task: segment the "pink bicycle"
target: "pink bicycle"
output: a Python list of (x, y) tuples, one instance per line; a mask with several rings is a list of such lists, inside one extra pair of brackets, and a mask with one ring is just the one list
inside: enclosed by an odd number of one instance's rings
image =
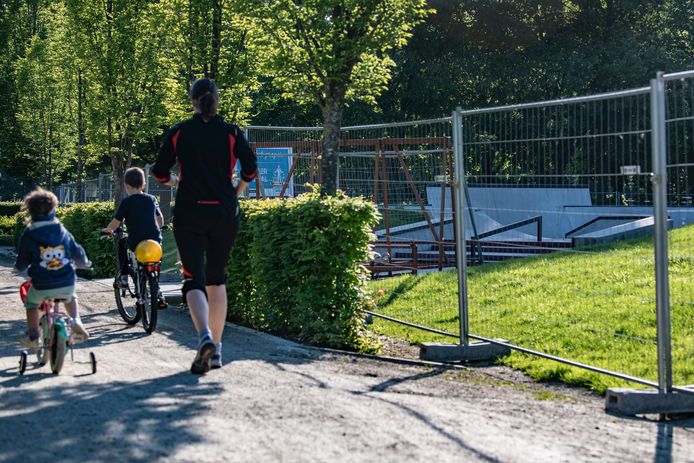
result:
[[(72, 322), (69, 315), (59, 310), (58, 304), (65, 301), (55, 299), (55, 300), (43, 300), (38, 310), (43, 312), (40, 319), (40, 346), (36, 353), (39, 366), (50, 363), (51, 371), (55, 374), (59, 374), (62, 369), (68, 349), (71, 355), (71, 360), (74, 362)], [(20, 355), (19, 366), (19, 374), (23, 375), (27, 366), (29, 354), (28, 350), (23, 350)], [(24, 302), (32, 282), (27, 281), (20, 286), (20, 297)], [(89, 352), (92, 375), (97, 372), (97, 361), (94, 352)]]

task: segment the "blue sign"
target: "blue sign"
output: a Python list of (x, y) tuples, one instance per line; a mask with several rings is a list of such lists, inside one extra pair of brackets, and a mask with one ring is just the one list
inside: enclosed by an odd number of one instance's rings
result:
[[(257, 148), (256, 151), (258, 171), (258, 176), (261, 186), (261, 197), (279, 197), (284, 185), (287, 181), (287, 177), (291, 168), (293, 157), (293, 152), (291, 147), (285, 148)], [(293, 197), (294, 193), (293, 176), (289, 180), (283, 197)], [(257, 183), (254, 181), (248, 186), (248, 193), (250, 197), (256, 197), (256, 187)], [(236, 169), (241, 169), (239, 165)]]

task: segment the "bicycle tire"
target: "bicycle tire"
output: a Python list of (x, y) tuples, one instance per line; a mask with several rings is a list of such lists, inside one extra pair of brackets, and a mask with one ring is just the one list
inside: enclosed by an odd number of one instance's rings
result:
[(48, 348), (49, 338), (50, 338), (47, 324), (48, 324), (47, 320), (45, 315), (42, 315), (40, 321), (40, 328), (41, 344), (36, 354), (38, 363), (41, 366), (45, 365), (48, 360)]
[(52, 340), (52, 344), (50, 348), (50, 360), (51, 370), (53, 374), (59, 374), (64, 364), (64, 360), (67, 353), (67, 339), (63, 329), (56, 323), (54, 326), (54, 330)]
[[(120, 278), (121, 272), (117, 271), (114, 283), (114, 293), (118, 311), (124, 321), (130, 325), (134, 325), (138, 323), (142, 315), (142, 313), (137, 302), (137, 293), (131, 289), (135, 289), (131, 279), (129, 279), (128, 288), (121, 288), (118, 282)], [(131, 284), (134, 288), (130, 288)]]
[(145, 331), (150, 334), (155, 331), (157, 322), (158, 306), (158, 297), (159, 287), (157, 278), (153, 275), (142, 271), (141, 286), (143, 293), (142, 295), (144, 302), (142, 309), (142, 321)]
[(19, 368), (18, 373), (19, 375), (23, 375), (26, 369), (28, 360), (28, 354), (25, 350), (20, 353)]

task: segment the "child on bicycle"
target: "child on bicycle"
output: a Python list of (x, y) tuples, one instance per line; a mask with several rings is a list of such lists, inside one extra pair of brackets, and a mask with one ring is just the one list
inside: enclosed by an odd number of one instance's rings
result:
[[(143, 192), (146, 185), (144, 171), (136, 166), (126, 170), (124, 177), (124, 186), (128, 196), (122, 200), (115, 213), (112, 221), (102, 231), (107, 234), (112, 234), (125, 219), (128, 230), (127, 238), (118, 243), (118, 263), (120, 270), (119, 283), (123, 289), (128, 287), (128, 264), (127, 249), (134, 251), (140, 241), (152, 239), (162, 244), (161, 228), (164, 224), (164, 219), (156, 199), (150, 195)], [(167, 304), (160, 293), (159, 298), (159, 308), (165, 308)]]
[(30, 216), (27, 227), (20, 238), (15, 270), (19, 272), (27, 271), (32, 283), (24, 303), (26, 311), (28, 330), (25, 336), (20, 339), (20, 343), (26, 348), (36, 351), (40, 346), (40, 335), (39, 326), (40, 316), (38, 308), (43, 300), (52, 299), (62, 299), (72, 320), (73, 342), (85, 342), (89, 336), (80, 319), (75, 291), (75, 268), (89, 268), (91, 265), (84, 250), (58, 220), (55, 215), (59, 200), (52, 192), (39, 188), (25, 196), (24, 207)]

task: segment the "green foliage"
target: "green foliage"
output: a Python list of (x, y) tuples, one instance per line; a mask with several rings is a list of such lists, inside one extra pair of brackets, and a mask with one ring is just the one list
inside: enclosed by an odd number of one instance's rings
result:
[(266, 58), (276, 84), (294, 99), (323, 104), (328, 97), (329, 85), (335, 83), (343, 84), (348, 99), (362, 99), (372, 101), (385, 88), (393, 63), (387, 52), (405, 44), (415, 24), (421, 21), (427, 13), (425, 0), (382, 0), (366, 2), (358, 0), (310, 0), (299, 5), (290, 0), (268, 2), (261, 0), (240, 0), (241, 13), (249, 16), (257, 28), (257, 38), (267, 53)]
[[(111, 276), (115, 274), (116, 266), (115, 247), (112, 239), (99, 240), (99, 231), (113, 218), (114, 206), (112, 202), (93, 202), (72, 204), (58, 209), (57, 216), (64, 226), (75, 238), (78, 243), (83, 246), (89, 258), (93, 264), (93, 271), (85, 276)], [(11, 216), (0, 216), (0, 244), (13, 245), (17, 244), (22, 233), (26, 227), (26, 215), (23, 211)]]
[(18, 211), (15, 215), (0, 215), (0, 245), (15, 246), (17, 239), (23, 228), (24, 214)]
[(96, 202), (92, 203), (80, 203), (61, 208), (58, 212), (58, 217), (66, 228), (72, 233), (78, 243), (82, 245), (93, 264), (93, 271), (91, 275), (104, 277), (114, 275), (116, 270), (116, 259), (114, 243), (112, 239), (99, 240), (99, 231), (111, 221), (114, 213), (114, 205), (110, 202)]
[(20, 211), (22, 206), (22, 202), (18, 201), (14, 202), (5, 201), (0, 203), (0, 216), (12, 216)]
[(250, 39), (249, 26), (233, 8), (234, 2), (218, 0), (170, 0), (160, 4), (169, 45), (162, 52), (161, 62), (164, 66), (166, 76), (163, 82), (165, 94), (166, 122), (172, 124), (190, 116), (191, 109), (187, 91), (197, 77), (208, 77), (214, 79), (219, 88), (220, 100), (218, 109), (221, 115), (233, 123), (244, 124), (249, 121), (252, 102), (250, 93), (259, 86), (259, 57), (263, 54)]
[(345, 102), (352, 100), (363, 100), (375, 105), (375, 99), (387, 86), (394, 63), (389, 53), (405, 44), (410, 37), (413, 27), (427, 15), (426, 0), (378, 0), (366, 2), (359, 0), (310, 0), (300, 3), (290, 0), (267, 1), (263, 0), (238, 0), (241, 14), (246, 15), (253, 26), (255, 38), (263, 50), (267, 69), (275, 84), (284, 91), (284, 95), (301, 103), (313, 102), (321, 108), (324, 127), (322, 177), (325, 192), (332, 194), (336, 191), (337, 169), (336, 155), (338, 148)]
[(250, 200), (242, 202), (242, 226), (228, 267), (229, 316), (231, 320), (282, 335), (292, 336), (313, 344), (364, 351), (374, 351), (377, 346), (364, 330), (362, 310), (370, 306), (371, 302), (366, 290), (366, 271), (361, 264), (368, 259), (371, 230), (377, 220), (377, 212), (374, 205), (362, 199), (339, 196), (322, 197), (316, 193), (308, 193), (297, 198), (286, 200)]

